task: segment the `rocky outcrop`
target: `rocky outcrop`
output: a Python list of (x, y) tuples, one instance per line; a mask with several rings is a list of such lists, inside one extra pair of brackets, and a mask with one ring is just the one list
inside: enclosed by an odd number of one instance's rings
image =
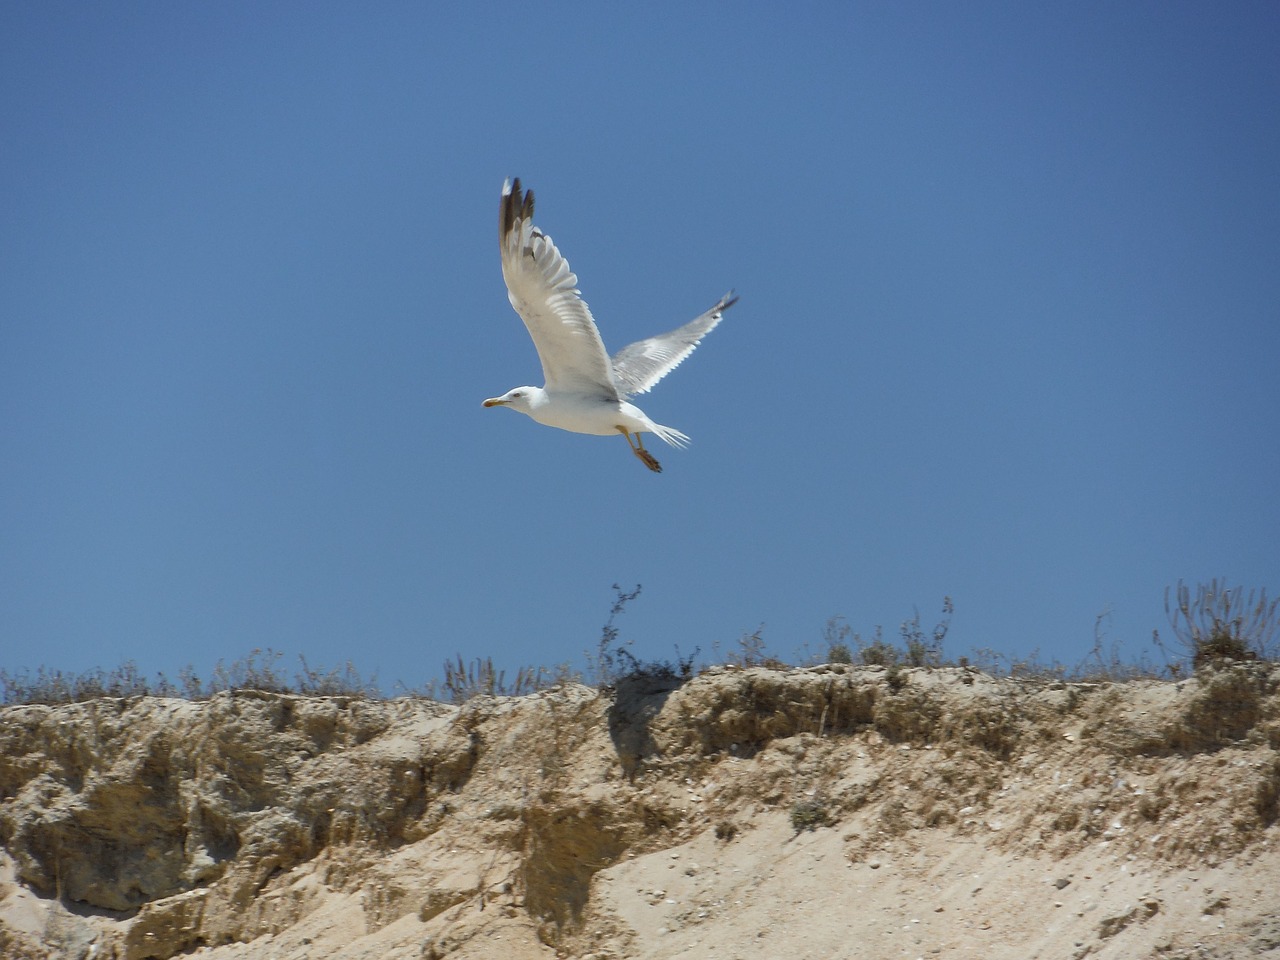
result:
[[(813, 819), (794, 818), (792, 832), (825, 829), (846, 866), (871, 863), (926, 835), (973, 841), (1006, 856), (1063, 861), (1092, 852), (1161, 870), (1209, 868), (1270, 852), (1280, 799), (1280, 669), (1252, 663), (1226, 665), (1180, 683), (1071, 684), (998, 680), (968, 669), (900, 670), (830, 666), (799, 670), (716, 668), (686, 682), (664, 675), (627, 678), (605, 693), (569, 684), (518, 699), (477, 698), (458, 708), (423, 699), (308, 698), (241, 690), (198, 702), (153, 698), (107, 699), (56, 707), (15, 705), (0, 712), (0, 837), (9, 876), (0, 875), (0, 952), (7, 956), (167, 958), (186, 951), (219, 955), (243, 943), (296, 941), (301, 956), (481, 956), (501, 936), (508, 959), (577, 952), (647, 957), (624, 907), (606, 909), (600, 886), (635, 861), (688, 844), (747, 844), (757, 823), (785, 821), (802, 803)], [(1093, 930), (1108, 946), (1179, 917), (1150, 898)]]

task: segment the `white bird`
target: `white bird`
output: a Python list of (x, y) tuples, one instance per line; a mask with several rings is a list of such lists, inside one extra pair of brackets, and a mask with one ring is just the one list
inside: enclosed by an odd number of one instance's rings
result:
[(519, 178), (504, 182), (499, 219), (502, 270), (510, 302), (527, 327), (539, 355), (545, 379), (545, 387), (521, 386), (483, 402), (484, 407), (505, 406), (527, 415), (539, 423), (577, 433), (606, 436), (621, 432), (638, 458), (653, 472), (662, 472), (659, 462), (643, 445), (640, 434), (646, 431), (679, 448), (690, 441), (681, 431), (656, 423), (626, 398), (647, 391), (685, 359), (722, 318), (723, 311), (738, 301), (731, 291), (707, 312), (673, 331), (630, 344), (609, 358), (591, 313), (577, 288), (577, 278), (548, 235), (533, 225), (534, 192), (522, 192)]

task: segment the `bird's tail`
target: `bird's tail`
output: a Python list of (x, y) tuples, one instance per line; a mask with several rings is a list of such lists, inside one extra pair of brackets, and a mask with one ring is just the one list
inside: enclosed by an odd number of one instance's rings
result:
[(650, 422), (650, 428), (651, 432), (670, 445), (679, 448), (685, 448), (690, 442), (690, 438), (680, 431), (670, 427)]

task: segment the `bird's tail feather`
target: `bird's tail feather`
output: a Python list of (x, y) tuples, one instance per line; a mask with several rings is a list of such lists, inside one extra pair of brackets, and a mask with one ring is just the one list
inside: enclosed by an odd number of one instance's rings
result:
[(690, 442), (690, 438), (680, 431), (670, 427), (654, 423), (651, 426), (651, 432), (670, 445), (679, 448), (685, 448)]

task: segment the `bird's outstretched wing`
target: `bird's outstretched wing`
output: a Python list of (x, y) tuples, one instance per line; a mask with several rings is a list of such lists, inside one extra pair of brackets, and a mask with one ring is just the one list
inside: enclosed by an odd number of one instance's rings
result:
[(613, 381), (620, 395), (627, 396), (646, 392), (683, 361), (721, 320), (723, 312), (737, 302), (738, 298), (731, 290), (712, 308), (695, 319), (673, 331), (633, 343), (619, 350), (612, 358)]
[(618, 399), (609, 360), (590, 310), (577, 289), (577, 278), (550, 238), (533, 225), (534, 192), (522, 192), (519, 178), (504, 183), (500, 209), (500, 245), (502, 270), (512, 306), (524, 322), (538, 352), (548, 390), (599, 394), (610, 399)]

